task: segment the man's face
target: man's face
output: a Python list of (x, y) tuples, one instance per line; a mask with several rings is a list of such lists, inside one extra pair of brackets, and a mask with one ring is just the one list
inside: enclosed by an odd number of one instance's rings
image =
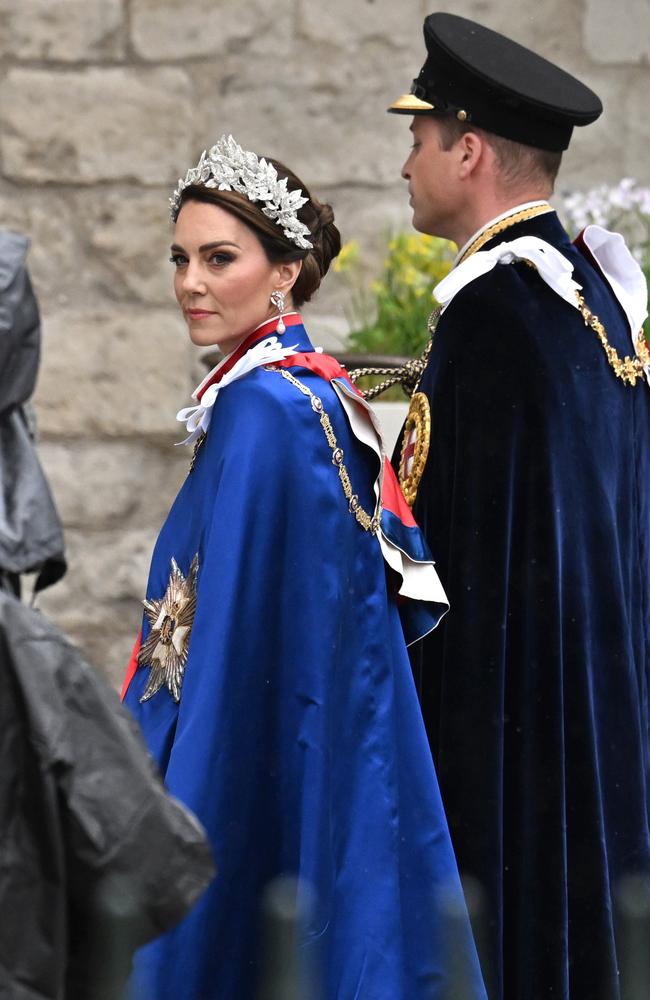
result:
[(453, 147), (449, 150), (443, 150), (439, 123), (432, 115), (414, 116), (411, 128), (414, 144), (400, 174), (409, 182), (408, 187), (413, 215), (413, 225), (418, 231), (432, 235), (453, 239), (458, 201), (457, 176), (456, 168), (458, 156)]

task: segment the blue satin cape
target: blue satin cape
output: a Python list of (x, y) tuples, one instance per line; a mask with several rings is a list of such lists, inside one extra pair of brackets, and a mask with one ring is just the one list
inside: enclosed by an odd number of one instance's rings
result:
[[(193, 912), (177, 928), (138, 953), (134, 975), (134, 997), (145, 1000), (254, 1000), (257, 985), (259, 904), (262, 889), (277, 873), (294, 873), (313, 887), (318, 902), (302, 943), (305, 954), (318, 951), (321, 1000), (430, 1000), (443, 997), (450, 963), (436, 902), (442, 890), (460, 893), (457, 871), (396, 608), (388, 594), (383, 561), (376, 538), (362, 530), (348, 509), (323, 431), (308, 399), (279, 375), (259, 368), (219, 393), (207, 437), (162, 529), (153, 556), (147, 595), (159, 599), (166, 589), (172, 556), (186, 575), (196, 553), (199, 559), (198, 600), (179, 705), (165, 688), (141, 705), (149, 669), (138, 669), (125, 697), (171, 792), (191, 807), (209, 832), (219, 875)], [(323, 399), (361, 504), (371, 512), (377, 460), (353, 435), (330, 383), (303, 369), (290, 369)], [(485, 997), (468, 922), (460, 940), (473, 986), (472, 1000)], [(282, 339), (300, 351), (313, 351), (302, 326), (290, 326)]]

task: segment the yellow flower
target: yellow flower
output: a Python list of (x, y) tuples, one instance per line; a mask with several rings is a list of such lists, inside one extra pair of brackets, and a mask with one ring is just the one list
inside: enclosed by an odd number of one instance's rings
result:
[(355, 240), (350, 240), (343, 244), (340, 251), (333, 264), (333, 271), (340, 273), (346, 271), (358, 264), (360, 257), (359, 243)]

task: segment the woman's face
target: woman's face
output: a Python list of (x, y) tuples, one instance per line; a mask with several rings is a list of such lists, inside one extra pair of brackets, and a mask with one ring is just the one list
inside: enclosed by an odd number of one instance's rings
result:
[(182, 207), (176, 223), (171, 259), (175, 266), (174, 288), (177, 299), (187, 322), (191, 341), (200, 346), (218, 345), (224, 353), (229, 353), (237, 347), (250, 331), (277, 312), (270, 302), (270, 293), (277, 288), (287, 292), (287, 264), (270, 264), (256, 234), (238, 218), (215, 204), (188, 200)]

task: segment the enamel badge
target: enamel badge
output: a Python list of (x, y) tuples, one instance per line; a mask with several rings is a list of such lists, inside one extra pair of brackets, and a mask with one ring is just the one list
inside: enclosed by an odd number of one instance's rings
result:
[(425, 393), (417, 392), (412, 397), (403, 432), (400, 462), (399, 467), (399, 478), (401, 489), (408, 504), (412, 507), (415, 501), (418, 489), (425, 467), (429, 449), (431, 426), (429, 401)]
[(165, 685), (176, 702), (180, 700), (181, 687), (187, 660), (189, 643), (196, 606), (196, 591), (198, 571), (198, 553), (192, 561), (187, 577), (183, 576), (175, 560), (171, 560), (171, 572), (164, 596), (158, 600), (147, 600), (143, 602), (147, 618), (151, 626), (151, 630), (138, 655), (138, 666), (150, 666), (149, 680), (140, 701), (146, 702)]

